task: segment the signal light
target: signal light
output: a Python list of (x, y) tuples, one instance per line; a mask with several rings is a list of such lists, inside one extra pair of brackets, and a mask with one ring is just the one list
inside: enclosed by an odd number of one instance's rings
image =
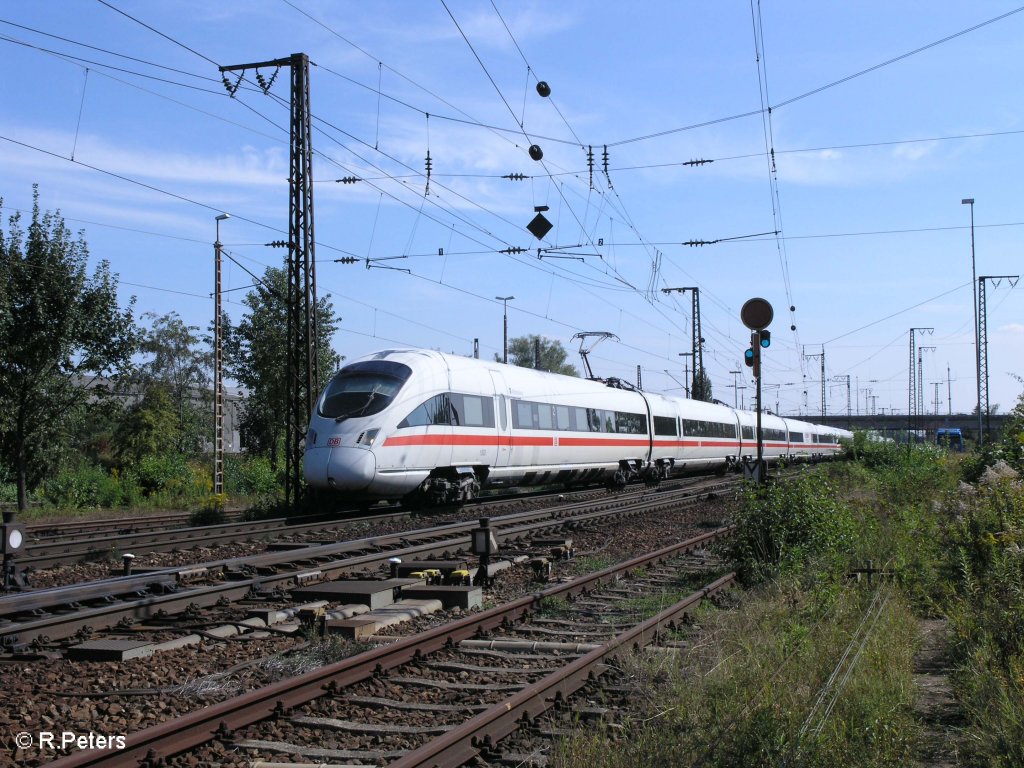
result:
[(755, 353), (753, 348), (748, 348), (744, 353), (744, 358), (746, 366), (751, 367), (754, 365)]
[(761, 330), (759, 333), (759, 343), (762, 348), (769, 348), (771, 341), (771, 335), (770, 331), (766, 330)]

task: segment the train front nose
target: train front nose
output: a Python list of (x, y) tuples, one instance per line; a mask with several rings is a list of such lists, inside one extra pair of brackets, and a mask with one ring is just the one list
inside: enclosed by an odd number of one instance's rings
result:
[(367, 449), (351, 447), (332, 447), (322, 446), (306, 450), (304, 461), (304, 471), (307, 481), (315, 486), (336, 490), (356, 492), (366, 490), (374, 478), (376, 463), (374, 454)]

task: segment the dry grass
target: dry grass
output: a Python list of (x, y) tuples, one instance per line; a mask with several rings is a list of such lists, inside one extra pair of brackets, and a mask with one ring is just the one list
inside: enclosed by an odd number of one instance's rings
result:
[(796, 766), (901, 766), (910, 763), (915, 729), (912, 712), (912, 659), (917, 626), (904, 602), (890, 589), (878, 593), (853, 586), (821, 600), (789, 585), (776, 584), (748, 595), (738, 610), (699, 612), (697, 620), (702, 628), (692, 646), (680, 654), (636, 654), (622, 659), (622, 668), (635, 690), (636, 713), (618, 731), (580, 733), (562, 743), (552, 764), (566, 768), (582, 767), (791, 765)]

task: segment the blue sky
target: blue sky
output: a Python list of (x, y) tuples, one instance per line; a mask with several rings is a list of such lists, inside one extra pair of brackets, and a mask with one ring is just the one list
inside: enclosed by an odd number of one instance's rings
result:
[[(590, 355), (595, 373), (633, 380), (641, 365), (644, 388), (678, 395), (690, 339), (690, 298), (662, 288), (700, 286), (706, 367), (718, 398), (729, 403), (748, 337), (738, 313), (746, 299), (760, 295), (776, 309), (764, 371), (767, 404), (786, 413), (816, 414), (820, 408), (820, 363), (803, 355), (825, 350), (829, 413), (846, 411), (846, 375), (859, 408), (907, 410), (909, 328), (935, 328), (921, 339), (925, 410), (945, 410), (969, 411), (976, 402), (970, 211), (960, 200), (973, 197), (977, 275), (1013, 275), (1023, 272), (1024, 12), (1006, 2), (716, 2), (396, 2), (8, 0), (1, 8), (0, 190), (6, 214), (31, 207), (31, 184), (39, 183), (43, 208), (57, 210), (120, 275), (122, 300), (137, 296), (137, 312), (175, 313), (204, 330), (212, 319), (214, 217), (224, 211), (226, 309), (237, 322), (249, 274), (280, 265), (283, 252), (263, 245), (287, 236), (288, 70), (281, 70), (268, 96), (256, 90), (252, 70), (234, 98), (227, 96), (217, 67), (308, 53), (311, 63), (318, 290), (343, 318), (333, 346), (349, 358), (392, 346), (419, 346), (469, 354), (477, 337), (484, 357), (502, 350), (502, 296), (508, 296), (510, 335), (539, 334), (564, 343), (576, 364), (577, 330), (615, 333)], [(990, 402), (1012, 408), (1022, 388), (1013, 377), (1024, 349), (1024, 286), (987, 289)], [(555, 226), (542, 241), (525, 230), (538, 205)], [(541, 163), (529, 158), (531, 142), (544, 149)], [(534, 90), (538, 79), (550, 84), (548, 99)], [(424, 159), (433, 160), (428, 193)]]

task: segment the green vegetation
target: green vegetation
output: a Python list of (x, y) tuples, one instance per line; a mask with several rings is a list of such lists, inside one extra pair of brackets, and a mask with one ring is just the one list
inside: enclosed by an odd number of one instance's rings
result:
[(740, 577), (747, 583), (757, 582), (776, 574), (782, 576), (797, 575), (815, 558), (831, 559), (848, 547), (852, 537), (852, 520), (848, 510), (841, 504), (827, 481), (819, 477), (805, 474), (783, 483), (747, 487), (736, 521), (740, 529), (726, 548), (726, 556), (737, 565)]
[[(288, 336), (288, 314), (287, 310), (288, 278), (285, 268), (266, 268), (254, 291), (249, 292), (243, 300), (248, 312), (236, 326), (226, 316), (223, 324), (226, 373), (248, 391), (241, 414), (242, 443), (249, 452), (268, 458), (275, 471), (284, 460), (285, 420), (283, 416), (288, 410), (286, 368)], [(328, 296), (320, 296), (316, 307), (319, 345), (316, 351), (318, 368), (323, 382), (337, 369), (341, 359), (330, 346), (330, 341), (339, 323)]]
[[(896, 599), (884, 603), (865, 645), (860, 651), (854, 672), (844, 685), (824, 686), (852, 641), (847, 628), (858, 624), (871, 600), (867, 592), (853, 588), (826, 604), (805, 602), (799, 590), (777, 584), (764, 588), (738, 612), (699, 611), (695, 618), (705, 634), (690, 650), (672, 656), (639, 654), (628, 658), (624, 666), (628, 683), (635, 687), (641, 710), (635, 721), (625, 723), (622, 734), (582, 732), (564, 744), (554, 766), (594, 766), (602, 768), (629, 768), (633, 766), (765, 766), (908, 765), (915, 731), (906, 696), (910, 688), (909, 671), (915, 624)], [(825, 694), (816, 709), (815, 702), (819, 693)]]
[(734, 559), (745, 586), (727, 610), (703, 607), (694, 618), (700, 631), (687, 637), (689, 644), (680, 654), (635, 654), (621, 660), (625, 683), (635, 687), (640, 709), (633, 719), (607, 731), (580, 730), (560, 745), (552, 765), (615, 768), (630, 766), (918, 766), (922, 739), (929, 738), (914, 711), (913, 659), (920, 645), (920, 619), (947, 616), (955, 693), (967, 720), (962, 764), (999, 766), (1024, 765), (1024, 483), (1024, 397), (1000, 440), (967, 457), (918, 446), (868, 442), (860, 435), (849, 448), (856, 460), (803, 470), (796, 478), (745, 491), (736, 520), (740, 534), (722, 551)]
[(75, 240), (59, 215), (40, 211), (37, 188), (27, 232), (22, 228), (20, 212), (9, 217), (9, 233), (0, 232), (0, 441), (0, 462), (9, 472), (16, 489), (18, 508), (27, 508), (29, 490), (73, 453), (59, 438), (92, 412), (100, 410), (108, 394), (100, 388), (89, 389), (90, 398), (83, 397), (88, 377), (116, 371), (127, 365), (137, 342), (131, 306), (122, 311), (117, 304), (117, 277), (109, 272), (109, 264), (101, 260), (90, 277), (87, 273), (89, 251), (81, 234)]
[[(280, 496), (277, 474), (270, 470), (268, 458), (241, 455), (229, 456), (225, 462), (225, 495), (212, 496), (211, 463), (206, 457), (186, 458), (179, 454), (147, 455), (136, 464), (107, 467), (84, 461), (63, 468), (40, 484), (29, 498), (36, 503), (19, 515), (26, 520), (49, 516), (59, 509), (64, 514), (83, 514), (91, 510), (125, 508), (151, 508), (156, 509), (191, 508), (195, 510), (195, 524), (213, 524), (217, 516), (210, 508), (220, 505), (220, 516), (229, 500), (246, 502), (256, 508), (274, 509), (274, 514), (283, 514), (276, 506)], [(16, 502), (16, 488), (12, 482), (0, 483), (0, 502)]]
[(537, 617), (557, 619), (570, 618), (578, 614), (578, 609), (569, 600), (559, 597), (552, 597), (544, 600), (537, 611)]
[(577, 556), (563, 566), (562, 570), (567, 574), (582, 575), (606, 569), (615, 565), (619, 562), (619, 559), (611, 555), (602, 553), (594, 553), (592, 554)]
[[(568, 353), (559, 341), (549, 339), (536, 335), (515, 337), (508, 339), (508, 362), (513, 365), (529, 368), (538, 367), (543, 370), (570, 376), (579, 376), (579, 371), (568, 361)], [(502, 357), (495, 353), (495, 360), (501, 363)], [(539, 348), (539, 366), (536, 358), (536, 353)]]
[[(20, 213), (9, 216), (7, 231), (0, 231), (0, 443), (0, 503), (17, 507), (20, 518), (80, 513), (85, 509), (183, 507), (195, 510), (198, 519), (213, 521), (228, 499), (211, 501), (213, 460), (212, 340), (172, 312), (162, 316), (145, 312), (136, 326), (133, 297), (123, 309), (117, 304), (118, 278), (101, 259), (91, 275), (86, 270), (90, 255), (82, 232), (75, 239), (59, 214), (39, 210), (37, 189), (30, 222), (24, 227)], [(233, 503), (252, 503), (258, 514), (277, 512), (283, 484), (281, 469), (284, 435), (287, 277), (284, 269), (270, 267), (243, 301), (247, 311), (236, 326), (224, 315), (224, 373), (245, 388), (240, 417), (243, 454), (225, 456), (225, 491)], [(328, 343), (338, 321), (328, 297), (319, 298), (316, 309), (321, 342), (317, 354), (322, 379), (331, 374), (341, 360)]]
[(992, 766), (1016, 766), (1024, 764), (1024, 482), (1024, 398), (1022, 394), (999, 441), (983, 447), (979, 454), (965, 462), (965, 475), (980, 477), (977, 483), (946, 499), (943, 510), (948, 519), (944, 543), (950, 554), (946, 575), (953, 591), (948, 612), (952, 629), (958, 694), (968, 716), (977, 762)]

